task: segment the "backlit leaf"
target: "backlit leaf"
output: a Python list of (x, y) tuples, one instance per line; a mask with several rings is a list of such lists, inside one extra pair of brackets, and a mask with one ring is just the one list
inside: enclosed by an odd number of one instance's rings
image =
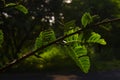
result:
[(97, 33), (93, 32), (92, 31), (91, 35), (87, 41), (89, 43), (98, 43), (102, 45), (106, 45), (106, 41), (103, 39), (101, 39), (101, 35)]
[[(55, 34), (53, 30), (54, 29), (50, 29), (40, 32), (39, 36), (36, 38), (35, 45), (35, 49), (37, 49), (43, 46), (44, 45), (45, 45), (55, 40), (56, 38)], [(39, 51), (37, 54), (39, 55)], [(47, 49), (47, 48), (46, 47), (46, 49)]]
[[(70, 47), (66, 47), (67, 51), (67, 52), (71, 58), (75, 61), (78, 67), (80, 67), (80, 68), (84, 73), (88, 73), (88, 72), (90, 68), (90, 60), (88, 56), (86, 56), (87, 54), (87, 48), (86, 50), (81, 48), (76, 51)], [(79, 51), (78, 52), (78, 50), (79, 50)]]
[(101, 39), (97, 42), (102, 45), (106, 45), (107, 44), (105, 40), (103, 39)]
[(72, 20), (70, 21), (66, 23), (65, 22), (65, 27), (68, 29), (72, 28), (76, 26), (75, 24), (75, 20)]
[(92, 15), (91, 17), (90, 13), (86, 13), (88, 12), (84, 13), (81, 19), (81, 22), (84, 27), (85, 27), (89, 24), (90, 24), (91, 21), (92, 23)]
[(74, 47), (76, 48), (74, 49), (76, 53), (77, 57), (80, 57), (84, 55), (87, 55), (87, 49), (85, 47), (81, 46), (76, 46), (78, 47)]
[(16, 6), (16, 3), (9, 3), (5, 5), (7, 7)]
[(78, 63), (77, 62), (78, 65), (84, 73), (88, 73), (88, 72), (90, 68), (90, 60), (88, 56), (82, 56), (84, 57), (80, 57)]
[(21, 5), (19, 5), (15, 6), (16, 9), (24, 13), (25, 14), (29, 13), (28, 12), (28, 10), (25, 6)]

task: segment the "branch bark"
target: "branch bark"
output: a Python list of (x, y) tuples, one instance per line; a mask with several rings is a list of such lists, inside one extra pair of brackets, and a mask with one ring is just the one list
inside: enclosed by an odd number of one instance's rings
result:
[[(56, 43), (57, 42), (61, 41), (66, 38), (73, 35), (81, 32), (88, 29), (88, 27), (82, 29), (67, 35), (61, 37), (52, 42), (48, 43), (48, 44), (41, 47), (33, 51), (27, 53), (18, 59), (13, 60), (13, 61), (1, 68), (0, 67), (0, 72), (3, 72), (8, 69), (14, 65), (27, 58), (33, 55), (37, 52), (50, 46)], [(112, 22), (120, 21), (120, 18), (116, 18), (118, 19), (113, 19), (105, 21), (102, 21), (92, 25), (90, 27), (94, 26), (98, 26), (104, 24)]]

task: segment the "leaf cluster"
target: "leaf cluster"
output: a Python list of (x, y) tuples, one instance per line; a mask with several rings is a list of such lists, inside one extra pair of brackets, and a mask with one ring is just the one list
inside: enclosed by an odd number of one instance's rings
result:
[[(56, 47), (57, 49), (58, 45), (60, 47), (62, 45), (61, 49), (65, 50), (64, 51), (64, 53), (62, 51), (58, 51), (62, 54), (67, 53), (75, 62), (80, 68), (84, 73), (88, 73), (88, 72), (90, 68), (90, 60), (88, 54), (88, 47), (89, 49), (88, 45), (92, 44), (96, 44), (97, 42), (97, 44), (106, 45), (106, 41), (103, 39), (101, 39), (101, 35), (92, 31), (93, 32), (89, 31), (90, 32), (86, 34), (85, 30), (84, 32), (78, 33), (68, 37), (62, 41), (62, 44), (59, 43), (57, 45), (51, 46), (47, 48), (46, 49), (44, 52), (47, 51), (48, 55), (47, 55), (50, 61), (50, 58), (54, 58), (52, 57), (50, 57), (49, 54), (53, 55), (57, 55), (58, 54), (54, 54), (51, 49), (55, 49), (52, 47)], [(52, 29), (49, 30), (49, 29), (45, 31), (42, 31), (37, 39), (36, 38), (35, 48), (38, 48), (55, 40), (56, 38), (54, 32), (54, 30)], [(68, 35), (75, 32), (76, 31), (81, 29), (79, 27), (75, 27), (76, 25), (75, 26), (75, 21), (71, 21), (65, 24), (66, 27), (69, 27), (69, 30), (66, 30), (64, 33), (64, 35)], [(86, 26), (92, 22), (91, 15), (89, 13), (85, 13), (82, 18), (81, 21), (84, 27)], [(44, 55), (37, 54), (39, 55), (40, 55), (40, 56), (45, 58), (44, 53), (42, 54)], [(87, 39), (86, 37), (87, 35)], [(91, 35), (88, 35), (89, 34)]]

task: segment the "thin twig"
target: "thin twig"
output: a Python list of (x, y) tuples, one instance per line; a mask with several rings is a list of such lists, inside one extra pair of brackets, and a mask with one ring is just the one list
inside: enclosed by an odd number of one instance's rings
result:
[[(57, 42), (58, 42), (64, 39), (73, 35), (81, 32), (87, 29), (87, 27), (82, 29), (67, 35), (61, 37), (52, 42), (48, 43), (48, 44), (41, 47), (33, 51), (27, 53), (18, 59), (16, 59), (8, 64), (1, 68), (0, 67), (0, 72), (3, 72), (8, 69), (14, 65), (27, 58), (33, 55), (37, 52), (46, 48), (56, 43)], [(94, 26), (96, 26), (108, 23), (118, 21), (120, 21), (120, 18), (116, 18), (118, 19), (115, 19), (104, 21), (99, 22), (93, 25)]]
[(114, 18), (116, 19), (112, 19), (108, 20), (110, 19), (104, 21), (104, 20), (93, 25), (95, 25), (96, 26), (108, 23), (120, 21), (120, 18)]

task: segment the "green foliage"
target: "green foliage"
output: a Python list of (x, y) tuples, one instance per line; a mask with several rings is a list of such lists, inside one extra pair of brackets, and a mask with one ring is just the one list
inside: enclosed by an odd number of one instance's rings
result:
[[(76, 63), (81, 69), (83, 72), (87, 73), (89, 71), (90, 67), (90, 61), (88, 56), (87, 55), (87, 48), (79, 42), (78, 43), (79, 39), (79, 34), (75, 34), (75, 35), (69, 37), (65, 39), (67, 43), (66, 44), (70, 46), (63, 47), (63, 51), (65, 47), (66, 51), (66, 53), (70, 54), (69, 55)], [(44, 31), (41, 32), (39, 36), (36, 40), (36, 41), (35, 45), (36, 49), (42, 46), (43, 45), (48, 44), (50, 42), (55, 40), (56, 39), (55, 36), (54, 32), (51, 28), (50, 30)], [(59, 50), (59, 54), (60, 53), (63, 54), (62, 50), (60, 50), (59, 49), (57, 46), (58, 46), (60, 45), (56, 45), (56, 46), (56, 48), (54, 44), (54, 46), (52, 46), (46, 49), (43, 53), (43, 54), (40, 55), (38, 54), (40, 57), (48, 61), (51, 61), (52, 59), (53, 57), (53, 59), (56, 58), (57, 55), (60, 56), (56, 53), (58, 53), (57, 51)], [(65, 32), (65, 34), (69, 34), (74, 32), (75, 31), (79, 29), (78, 26), (77, 28), (69, 30), (68, 32)]]
[[(69, 37), (64, 40), (67, 41), (67, 44), (72, 45), (74, 47), (78, 46), (77, 45), (78, 38), (78, 34), (76, 34), (74, 35)], [(74, 31), (78, 30), (76, 27), (75, 29), (71, 29), (71, 30), (65, 32), (65, 36), (67, 33), (67, 35), (74, 32)], [(77, 44), (72, 44), (75, 43)]]
[[(88, 72), (90, 68), (90, 61), (88, 56), (87, 55), (87, 47), (86, 49), (85, 45), (81, 45), (81, 40), (79, 40), (80, 38), (78, 37), (83, 37), (78, 35), (80, 34), (76, 34), (74, 35), (73, 35), (65, 39), (68, 46), (66, 47), (67, 49), (67, 51), (69, 55), (76, 63), (81, 69), (84, 73), (88, 73)], [(75, 29), (69, 30), (67, 34), (73, 33), (75, 31), (79, 29), (77, 28)]]
[(28, 10), (25, 6), (21, 5), (19, 5), (15, 6), (16, 9), (24, 13), (25, 14), (29, 13), (28, 12)]
[(92, 19), (92, 15), (91, 17), (90, 13), (86, 13), (88, 12), (84, 13), (81, 19), (81, 22), (84, 27), (85, 27), (93, 21)]
[(89, 56), (84, 56), (80, 58), (79, 59), (79, 60), (77, 64), (80, 65), (82, 66), (80, 66), (84, 73), (88, 73), (88, 72), (90, 68), (90, 61)]
[[(36, 38), (35, 45), (35, 49), (42, 47), (42, 46), (47, 44), (50, 43), (50, 42), (55, 40), (56, 38), (55, 34), (53, 30), (53, 29), (50, 28), (50, 29), (40, 32), (39, 36)], [(40, 53), (39, 52), (39, 54), (40, 54)]]
[(10, 4), (6, 4), (5, 7), (9, 7), (16, 6), (16, 4), (14, 3), (8, 3)]
[(51, 48), (46, 50), (43, 54), (40, 54), (41, 59), (42, 58), (47, 62), (52, 62), (50, 63), (59, 62), (59, 60), (61, 60), (65, 58), (65, 54), (61, 46), (53, 45), (55, 46), (51, 46)]
[(82, 48), (82, 47), (78, 50), (79, 49), (75, 50), (71, 47), (65, 47), (68, 49), (66, 49), (70, 57), (74, 60), (78, 67), (80, 67), (80, 68), (84, 73), (88, 73), (88, 72), (90, 68), (90, 61), (88, 56), (87, 55), (87, 49), (86, 48)]
[(120, 9), (120, 1), (118, 0), (111, 0), (116, 3), (119, 9)]
[[(55, 40), (56, 40), (56, 35), (58, 36), (57, 34), (63, 35), (65, 32), (65, 36), (67, 34), (75, 33), (74, 32), (81, 29), (80, 22), (79, 18), (82, 16), (81, 21), (83, 28), (87, 28), (86, 26), (90, 24), (95, 20), (98, 19), (98, 16), (91, 16), (90, 12), (91, 13), (95, 15), (97, 14), (100, 15), (102, 21), (105, 17), (112, 18), (118, 15), (119, 15), (120, 1), (118, 0), (92, 0), (94, 1), (85, 0), (79, 1), (81, 0), (73, 0), (72, 4), (65, 5), (67, 4), (62, 4), (62, 0), (50, 0), (46, 3), (45, 0), (29, 0), (23, 1), (25, 0), (14, 1), (12, 0), (13, 3), (9, 3), (12, 2), (8, 0), (1, 0), (5, 2), (1, 5), (0, 3), (0, 25), (2, 29), (0, 32), (0, 45), (2, 44), (3, 40), (3, 32), (2, 34), (3, 29), (5, 33), (5, 40), (4, 49), (0, 51), (5, 55), (0, 55), (1, 62), (0, 64), (3, 65), (8, 61), (10, 61), (19, 57), (14, 57), (18, 54), (23, 52), (21, 51), (28, 51), (32, 49), (31, 46), (33, 47), (33, 43), (35, 40), (35, 50)], [(90, 62), (88, 54), (89, 45), (98, 43), (96, 44), (106, 45), (105, 39), (101, 38), (101, 35), (95, 32), (91, 29), (90, 33), (88, 28), (88, 32), (87, 34), (87, 31), (83, 31), (80, 33), (71, 36), (62, 41), (66, 42), (62, 45), (58, 44), (62, 42), (58, 42), (57, 45), (55, 44), (35, 54), (37, 55), (44, 59), (44, 60), (54, 62), (52, 61), (57, 61), (57, 59), (62, 59), (58, 57), (63, 57), (63, 55), (61, 54), (67, 53), (75, 62), (81, 69), (82, 71), (86, 73), (89, 71), (90, 67)], [(113, 24), (115, 29), (110, 28), (106, 28), (106, 25), (104, 28), (108, 29), (108, 31), (113, 30), (111, 34), (116, 33), (117, 35), (115, 36), (113, 35), (119, 43), (118, 35), (119, 36), (119, 31), (115, 31), (120, 29), (116, 28), (116, 27), (117, 26)], [(63, 21), (64, 16), (65, 17), (65, 21), (70, 21), (64, 24), (64, 28), (60, 29), (61, 33), (57, 33), (57, 30), (59, 30), (59, 24), (57, 21), (65, 22)], [(52, 27), (56, 32), (55, 34), (52, 28), (48, 29), (49, 27), (49, 23), (52, 18), (56, 21)], [(100, 33), (103, 35), (106, 35), (102, 29)], [(39, 36), (36, 39), (36, 34), (38, 33), (40, 32)], [(29, 16), (25, 14), (28, 14), (28, 8), (30, 12)], [(8, 18), (4, 18), (5, 16), (6, 15), (10, 16)], [(4, 56), (7, 60), (6, 61), (2, 59)], [(117, 3), (117, 7), (115, 6), (113, 2)], [(65, 11), (61, 11), (65, 8), (66, 8)], [(108, 36), (107, 34), (107, 39), (109, 39)], [(62, 6), (64, 8), (61, 8), (61, 4)], [(83, 14), (86, 10), (87, 12)], [(21, 13), (25, 13), (23, 14), (21, 16)], [(44, 29), (45, 27), (44, 31), (40, 31)], [(65, 52), (64, 48), (65, 49), (67, 50)], [(30, 62), (33, 61), (35, 60), (31, 60)], [(57, 4), (55, 3), (59, 3), (59, 5)], [(24, 6), (22, 5), (20, 4), (24, 4)], [(78, 27), (76, 27), (76, 23)], [(94, 47), (93, 45), (90, 47)], [(6, 4), (4, 3), (8, 3), (9, 4)], [(28, 65), (29, 63), (29, 61), (28, 60)], [(73, 19), (75, 20), (70, 20)], [(25, 24), (20, 24), (23, 23)], [(97, 30), (100, 28), (96, 29)], [(42, 53), (44, 54), (39, 54)], [(12, 57), (10, 56), (13, 55)]]
[(29, 13), (28, 12), (28, 10), (25, 6), (21, 5), (17, 5), (16, 3), (8, 3), (10, 4), (6, 4), (5, 7), (13, 7), (18, 10), (25, 14)]
[(75, 20), (72, 20), (70, 21), (66, 23), (65, 24), (64, 30), (65, 28), (65, 30), (70, 29), (76, 26), (75, 24)]
[(4, 36), (2, 30), (0, 30), (0, 48), (4, 40)]
[(77, 56), (77, 57), (81, 57), (82, 56), (87, 55), (87, 50), (85, 46), (78, 46), (76, 47), (75, 47), (74, 51), (76, 52)]
[[(81, 69), (84, 73), (87, 73), (89, 71), (90, 67), (90, 62), (88, 54), (87, 56), (88, 52), (88, 48), (90, 47), (87, 47), (87, 45), (97, 43), (102, 45), (106, 45), (106, 43), (104, 39), (101, 39), (101, 35), (97, 33), (89, 31), (91, 32), (87, 33), (89, 32), (84, 33), (86, 32), (83, 33), (82, 31), (82, 33), (73, 35), (65, 39), (66, 43), (65, 43), (67, 46), (66, 45), (67, 51), (69, 55), (76, 63)], [(74, 32), (80, 29), (77, 27), (74, 29), (70, 29), (69, 31), (65, 32), (65, 34), (69, 34)], [(87, 39), (86, 37), (87, 35)]]
[(35, 46), (36, 48), (40, 48), (40, 47), (49, 43), (50, 42), (55, 40), (56, 38), (55, 34), (53, 30), (54, 29), (50, 29), (40, 32), (39, 37), (36, 38)]
[(101, 39), (101, 35), (97, 33), (93, 32), (92, 31), (91, 35), (87, 41), (89, 43), (98, 43), (102, 45), (106, 45), (106, 41), (103, 39)]

